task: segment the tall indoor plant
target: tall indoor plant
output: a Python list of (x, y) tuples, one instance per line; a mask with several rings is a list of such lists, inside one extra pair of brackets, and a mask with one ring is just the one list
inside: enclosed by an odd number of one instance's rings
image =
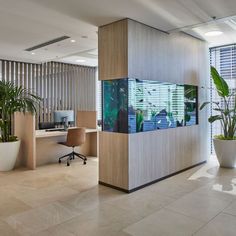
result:
[(40, 101), (40, 98), (21, 86), (17, 86), (10, 82), (0, 81), (0, 171), (6, 171), (10, 170), (14, 168), (15, 163), (19, 150), (20, 145), (20, 141), (17, 137), (12, 134), (12, 121), (14, 112), (29, 112), (33, 113), (36, 112), (36, 108)]
[(225, 167), (234, 168), (236, 165), (236, 139), (235, 135), (236, 129), (236, 93), (234, 92), (230, 93), (229, 87), (227, 83), (219, 74), (217, 70), (213, 67), (211, 67), (211, 75), (217, 92), (221, 99), (221, 103), (219, 102), (204, 102), (199, 109), (203, 109), (207, 104), (212, 104), (213, 108), (218, 114), (209, 117), (208, 120), (211, 123), (218, 121), (220, 122), (223, 133), (220, 135), (215, 136), (213, 140), (214, 144), (215, 152), (221, 167)]

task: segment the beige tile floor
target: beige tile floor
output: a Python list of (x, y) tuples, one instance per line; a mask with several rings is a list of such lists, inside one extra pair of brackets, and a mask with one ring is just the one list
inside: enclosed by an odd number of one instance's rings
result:
[(0, 236), (32, 235), (37, 236), (147, 236), (165, 236), (172, 235), (177, 236), (200, 235), (225, 236), (236, 235), (236, 169), (225, 169), (219, 168), (217, 163), (212, 156), (208, 163), (189, 170), (180, 174), (130, 194), (126, 194), (103, 186), (98, 186), (98, 160), (90, 157), (85, 167), (80, 161), (74, 161), (69, 168), (64, 165), (54, 164), (41, 167), (34, 171), (20, 169), (5, 173), (0, 173)]

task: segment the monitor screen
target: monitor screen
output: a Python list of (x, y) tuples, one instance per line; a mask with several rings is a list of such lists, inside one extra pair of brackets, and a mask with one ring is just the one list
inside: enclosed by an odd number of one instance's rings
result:
[(62, 123), (64, 120), (66, 118), (68, 122), (74, 122), (74, 111), (72, 110), (56, 110), (58, 111), (54, 111), (54, 122), (57, 123)]

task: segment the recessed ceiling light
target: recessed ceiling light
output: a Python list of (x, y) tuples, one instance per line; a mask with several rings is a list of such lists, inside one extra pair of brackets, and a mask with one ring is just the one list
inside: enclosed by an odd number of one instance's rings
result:
[(71, 43), (75, 43), (77, 41), (73, 39), (70, 40)]
[(76, 62), (85, 62), (85, 60), (83, 59), (77, 59)]
[(205, 33), (205, 36), (218, 36), (224, 33), (221, 31), (216, 30), (214, 31), (210, 31)]
[(32, 55), (35, 55), (35, 52), (31, 52)]

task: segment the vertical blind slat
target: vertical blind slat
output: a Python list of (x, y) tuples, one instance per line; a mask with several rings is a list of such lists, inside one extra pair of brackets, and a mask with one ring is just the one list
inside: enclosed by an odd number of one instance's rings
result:
[(9, 81), (18, 86), (21, 86), (32, 91), (42, 98), (42, 100), (39, 111), (36, 118), (36, 128), (38, 128), (38, 123), (41, 122), (53, 121), (53, 116), (52, 114), (54, 110), (60, 110), (73, 109), (76, 117), (76, 110), (96, 110), (96, 67), (87, 67), (62, 63), (56, 62), (48, 62), (40, 64), (36, 64), (10, 61), (6, 60), (1, 60), (1, 77), (3, 81)]

